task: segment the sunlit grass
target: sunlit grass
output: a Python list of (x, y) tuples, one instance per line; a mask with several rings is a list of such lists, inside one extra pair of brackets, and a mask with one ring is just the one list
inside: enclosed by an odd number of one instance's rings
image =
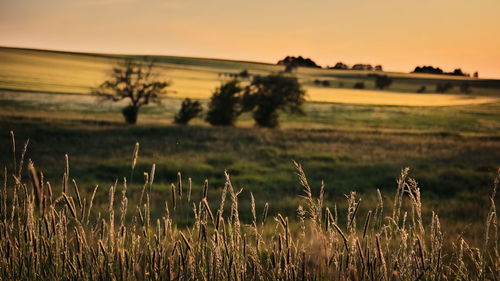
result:
[[(418, 74), (386, 73), (396, 79), (388, 91), (375, 91), (373, 79), (369, 77), (367, 72), (322, 70), (301, 68), (295, 73), (308, 91), (308, 100), (313, 101), (359, 104), (401, 105), (416, 106), (441, 106), (491, 103), (499, 101), (500, 87), (494, 88), (476, 87), (472, 89), (472, 94), (466, 95), (460, 93), (457, 86), (449, 94), (433, 94), (435, 84), (441, 81), (451, 81), (455, 83), (484, 83), (473, 79), (444, 76), (432, 76)], [(88, 94), (90, 89), (100, 84), (114, 64), (123, 57), (114, 55), (97, 55), (0, 48), (0, 89), (40, 92)], [(161, 72), (161, 79), (171, 81), (170, 95), (179, 98), (208, 98), (216, 87), (228, 76), (222, 75), (229, 73), (236, 74), (246, 68), (252, 75), (263, 75), (283, 70), (282, 66), (267, 64), (209, 59), (173, 57), (155, 57)], [(318, 87), (312, 82), (317, 79), (331, 81), (331, 87)], [(367, 90), (352, 90), (353, 83), (362, 81), (366, 84)], [(427, 94), (415, 94), (416, 90), (424, 84), (428, 87)]]
[[(476, 227), (481, 229), (481, 238), (472, 242), (461, 236), (450, 235), (446, 224), (442, 225), (439, 214), (428, 211), (417, 182), (408, 176), (409, 169), (403, 169), (396, 182), (396, 189), (393, 200), (387, 200), (378, 189), (376, 199), (363, 201), (357, 192), (347, 193), (341, 201), (327, 202), (328, 193), (322, 184), (318, 187), (310, 184), (301, 165), (292, 163), (301, 186), (295, 201), (288, 198), (266, 202), (234, 184), (229, 174), (224, 172), (220, 189), (206, 181), (203, 185), (176, 172), (174, 183), (169, 186), (155, 184), (153, 180), (165, 173), (154, 164), (149, 172), (143, 172), (141, 181), (132, 181), (137, 157), (135, 152), (127, 166), (131, 176), (116, 181), (112, 184), (85, 190), (74, 180), (68, 155), (66, 155), (61, 185), (54, 185), (50, 176), (45, 176), (31, 160), (25, 162), (26, 145), (19, 151), (12, 133), (12, 146), (15, 159), (11, 169), (5, 169), (4, 184), (0, 190), (0, 279), (13, 280), (245, 280), (495, 280), (499, 278), (498, 233), (496, 206), (496, 190), (500, 176), (496, 178), (491, 196), (485, 200), (483, 218), (476, 217)], [(211, 158), (210, 163), (224, 164), (235, 160)], [(288, 215), (281, 212), (293, 205), (293, 211)]]

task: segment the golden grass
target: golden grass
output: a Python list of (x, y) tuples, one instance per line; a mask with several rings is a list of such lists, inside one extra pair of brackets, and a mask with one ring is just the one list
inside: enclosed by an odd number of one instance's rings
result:
[[(379, 192), (379, 201), (363, 220), (358, 211), (361, 201), (354, 192), (347, 197), (349, 207), (345, 220), (339, 219), (336, 209), (332, 212), (324, 206), (324, 191), (322, 186), (317, 197), (301, 166), (294, 163), (303, 191), (304, 207), (298, 206), (298, 231), (291, 231), (290, 222), (295, 219), (277, 214), (273, 227), (266, 227), (267, 210), (258, 215), (252, 195), (252, 221), (247, 225), (239, 219), (238, 195), (243, 191), (234, 188), (228, 174), (218, 202), (208, 201), (208, 184), (206, 181), (203, 194), (195, 199), (182, 193), (182, 178), (179, 173), (177, 185), (172, 184), (172, 196), (166, 195), (165, 212), (161, 218), (151, 218), (150, 191), (153, 187), (154, 165), (151, 173), (145, 173), (145, 180), (140, 198), (135, 202), (129, 202), (127, 195), (128, 186), (126, 179), (109, 187), (107, 211), (96, 214), (92, 209), (97, 187), (91, 197), (82, 196), (74, 180), (72, 193), (68, 187), (70, 174), (67, 161), (60, 195), (55, 194), (49, 182), (29, 160), (30, 181), (21, 178), (24, 160), (22, 155), (18, 167), (4, 173), (5, 181), (0, 193), (0, 280), (388, 280), (498, 280), (500, 261), (498, 250), (498, 221), (495, 204), (499, 175), (495, 182), (487, 217), (482, 219), (485, 228), (483, 246), (470, 245), (460, 236), (451, 246), (445, 244), (446, 229), (441, 229), (438, 214), (433, 214), (430, 222), (423, 222), (420, 191), (415, 181), (408, 177), (408, 169), (403, 169), (399, 178), (391, 212), (384, 212), (388, 208)], [(192, 206), (195, 223), (184, 230), (178, 229), (174, 220), (176, 210), (181, 204)]]
[(426, 94), (408, 93), (388, 92), (369, 90), (341, 89), (309, 88), (308, 91), (309, 101), (328, 102), (354, 104), (381, 105), (410, 106), (447, 106), (472, 105), (494, 103), (500, 102), (500, 98), (489, 96), (474, 96), (447, 94)]

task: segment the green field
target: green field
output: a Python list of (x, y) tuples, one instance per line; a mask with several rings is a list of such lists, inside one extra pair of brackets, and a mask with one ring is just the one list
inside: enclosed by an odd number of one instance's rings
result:
[[(97, 85), (120, 56), (66, 53), (31, 50), (0, 48), (0, 148), (0, 162), (11, 170), (13, 161), (9, 132), (14, 130), (17, 141), (17, 157), (25, 139), (30, 139), (27, 155), (56, 187), (60, 186), (65, 154), (69, 155), (72, 178), (77, 179), (83, 193), (88, 195), (97, 183), (106, 188), (126, 176), (130, 186), (129, 194), (137, 196), (144, 175), (155, 163), (156, 173), (152, 201), (153, 215), (161, 213), (164, 200), (168, 198), (170, 183), (175, 182), (177, 171), (181, 172), (184, 179), (192, 177), (195, 191), (200, 192), (204, 178), (209, 180), (211, 193), (223, 186), (225, 169), (231, 176), (235, 186), (244, 188), (241, 198), (242, 218), (248, 221), (249, 197), (251, 191), (257, 199), (257, 209), (261, 211), (265, 202), (270, 202), (270, 214), (281, 213), (293, 218), (299, 201), (300, 188), (291, 163), (292, 159), (302, 164), (314, 187), (318, 187), (323, 179), (326, 187), (326, 203), (332, 208), (337, 202), (339, 210), (345, 208), (343, 197), (351, 190), (363, 194), (366, 200), (361, 208), (364, 213), (374, 201), (377, 187), (391, 198), (397, 176), (403, 167), (411, 167), (411, 176), (417, 179), (427, 203), (423, 212), (429, 217), (432, 209), (439, 213), (451, 236), (462, 232), (474, 241), (481, 239), (478, 218), (486, 213), (484, 205), (499, 166), (500, 152), (500, 89), (498, 81), (465, 78), (471, 85), (471, 94), (461, 94), (457, 86), (447, 94), (415, 94), (416, 89), (423, 85), (433, 90), (435, 84), (443, 81), (464, 82), (456, 77), (392, 73), (388, 73), (395, 81), (388, 91), (374, 91), (372, 79), (362, 72), (309, 69), (300, 68), (297, 74), (309, 93), (304, 116), (282, 115), (282, 127), (274, 130), (255, 128), (249, 115), (242, 115), (235, 128), (210, 127), (202, 119), (196, 119), (187, 127), (172, 125), (172, 119), (183, 97), (200, 98), (203, 104), (223, 78), (219, 73), (236, 73), (247, 68), (251, 74), (264, 74), (281, 70), (280, 66), (258, 63), (175, 57), (156, 57), (166, 79), (172, 80), (174, 93), (160, 105), (141, 108), (138, 125), (130, 127), (124, 124), (120, 112), (123, 104), (97, 103), (94, 97), (87, 95), (90, 87)], [(140, 143), (139, 161), (133, 173), (130, 169), (135, 142)], [(330, 87), (315, 87), (313, 79), (326, 79), (332, 82)], [(368, 90), (347, 89), (357, 81), (366, 81)], [(179, 218), (178, 223), (190, 223), (187, 215)], [(103, 193), (97, 196), (103, 203), (107, 194)], [(344, 88), (337, 87), (340, 82), (344, 83)]]

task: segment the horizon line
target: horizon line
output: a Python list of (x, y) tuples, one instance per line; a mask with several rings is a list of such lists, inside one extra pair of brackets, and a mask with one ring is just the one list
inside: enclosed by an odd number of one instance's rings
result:
[[(138, 53), (122, 51), (106, 52), (83, 50), (66, 49), (48, 48), (43, 48), (37, 47), (2, 44), (1, 43), (0, 48), (20, 49), (25, 50), (42, 51), (62, 53), (101, 56), (133, 56), (156, 57), (170, 57), (189, 58), (205, 60), (214, 60), (232, 62), (237, 62), (270, 65), (277, 65), (277, 63), (263, 61), (240, 59), (231, 58), (209, 57), (195, 56), (171, 54), (145, 53)], [(388, 70), (384, 68), (382, 72), (393, 73), (400, 73), (409, 74), (414, 73), (398, 70)], [(486, 76), (476, 78), (480, 80), (500, 80), (500, 77)], [(335, 70), (328, 68), (331, 65), (323, 66), (319, 65), (319, 69), (330, 70)], [(309, 58), (314, 61), (312, 58), (302, 55), (297, 55), (305, 58)], [(442, 75), (446, 76), (446, 74), (434, 74), (437, 75)], [(294, 56), (292, 55), (286, 55), (282, 58), (289, 56)], [(352, 64), (352, 65), (359, 64), (360, 62)], [(363, 64), (371, 64), (369, 63), (360, 63)], [(425, 64), (420, 66), (426, 66)], [(345, 70), (351, 70), (350, 68)], [(442, 68), (437, 66), (435, 67)]]

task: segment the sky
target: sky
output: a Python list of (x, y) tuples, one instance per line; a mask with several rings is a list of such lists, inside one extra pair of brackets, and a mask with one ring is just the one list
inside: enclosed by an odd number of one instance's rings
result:
[(478, 71), (480, 77), (500, 78), (500, 0), (264, 0), (5, 0), (0, 0), (0, 46), (7, 46), (92, 52), (189, 56), (257, 61), (274, 63), (288, 55), (309, 57), (322, 66), (332, 65), (340, 61), (351, 65), (357, 63), (381, 64), (385, 70), (409, 72), (419, 65), (434, 65), (448, 71), (458, 68), (470, 73)]

